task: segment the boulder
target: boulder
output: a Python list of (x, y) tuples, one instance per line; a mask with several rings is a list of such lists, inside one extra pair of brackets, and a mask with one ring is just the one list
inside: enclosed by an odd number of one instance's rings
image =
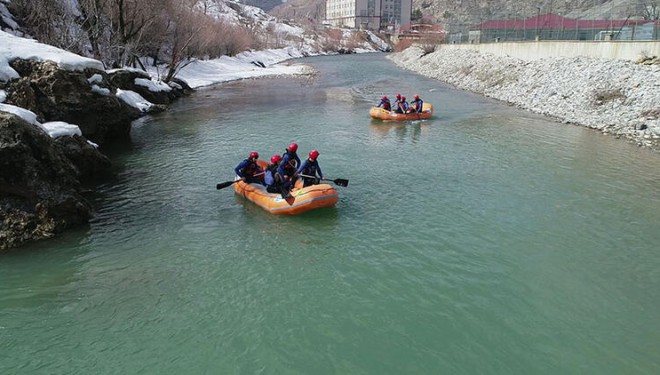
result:
[(120, 138), (127, 138), (130, 132), (131, 122), (142, 115), (139, 111), (120, 100), (114, 94), (104, 95), (92, 90), (92, 84), (87, 80), (95, 74), (101, 75), (102, 79), (96, 86), (108, 88), (111, 93), (116, 90), (107, 79), (107, 74), (102, 71), (88, 69), (83, 72), (58, 69), (57, 64), (48, 61), (44, 62), (16, 59), (11, 62), (11, 66), (18, 72), (21, 78), (11, 81), (7, 85), (7, 103), (28, 109), (37, 114), (38, 120), (42, 122), (55, 121), (62, 121), (78, 125), (85, 137), (98, 144), (102, 144), (111, 139)]
[(82, 136), (75, 135), (56, 138), (54, 141), (55, 148), (69, 159), (76, 169), (78, 179), (82, 181), (92, 179), (106, 177), (111, 170), (112, 164), (109, 158), (100, 152), (96, 147), (91, 144)]
[(174, 79), (168, 84), (169, 90), (153, 91), (144, 85), (136, 84), (136, 79), (151, 80), (150, 76), (145, 72), (134, 69), (118, 69), (109, 73), (109, 80), (111, 84), (120, 89), (133, 91), (139, 94), (148, 101), (157, 105), (154, 109), (156, 111), (161, 110), (166, 106), (179, 97), (190, 94), (193, 90), (189, 85), (182, 80), (178, 79)]
[[(81, 137), (66, 139), (54, 140), (39, 128), (12, 114), (0, 112), (0, 251), (32, 241), (51, 237), (64, 230), (87, 222), (91, 216), (92, 208), (82, 195), (81, 178), (94, 176), (101, 169), (110, 167), (108, 161)], [(88, 157), (93, 161), (81, 160)]]

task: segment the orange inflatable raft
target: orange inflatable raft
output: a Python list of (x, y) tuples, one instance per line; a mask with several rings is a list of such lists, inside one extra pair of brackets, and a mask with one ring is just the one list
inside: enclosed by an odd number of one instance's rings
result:
[(280, 194), (267, 193), (265, 186), (258, 184), (248, 184), (242, 181), (233, 184), (236, 193), (243, 196), (248, 200), (256, 204), (265, 210), (273, 214), (292, 215), (298, 214), (319, 208), (335, 206), (338, 200), (338, 193), (333, 187), (327, 184), (322, 184), (314, 185), (303, 188), (297, 187), (292, 190), (290, 195), (287, 199), (283, 199)]
[[(294, 215), (306, 212), (315, 209), (335, 206), (338, 200), (338, 194), (336, 190), (328, 184), (322, 184), (314, 185), (303, 188), (300, 178), (296, 183), (296, 187), (293, 188), (290, 195), (287, 199), (283, 199), (280, 194), (276, 194), (267, 192), (266, 187), (260, 184), (250, 184), (240, 181), (233, 184), (235, 192), (269, 212), (273, 214), (288, 215)], [(267, 164), (260, 160), (258, 160), (259, 166), (264, 170)]]
[(431, 117), (433, 113), (433, 106), (427, 103), (423, 103), (422, 112), (418, 113), (409, 113), (405, 114), (397, 113), (393, 111), (389, 111), (379, 107), (372, 107), (369, 112), (370, 116), (375, 119), (385, 120), (392, 121), (410, 121), (427, 119)]

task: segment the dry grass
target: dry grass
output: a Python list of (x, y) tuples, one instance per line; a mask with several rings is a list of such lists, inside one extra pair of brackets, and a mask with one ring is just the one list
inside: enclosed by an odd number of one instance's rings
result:
[(401, 39), (394, 47), (394, 52), (401, 52), (406, 49), (413, 45), (412, 40), (408, 39)]
[(445, 35), (429, 35), (424, 37), (420, 40), (418, 44), (423, 52), (423, 56), (427, 55), (436, 51), (439, 47), (439, 46), (445, 42)]

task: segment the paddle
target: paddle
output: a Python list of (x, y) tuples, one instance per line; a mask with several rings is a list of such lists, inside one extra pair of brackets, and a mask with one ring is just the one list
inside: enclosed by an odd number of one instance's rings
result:
[[(349, 181), (348, 179), (336, 179), (332, 180), (324, 178), (320, 179), (323, 180), (327, 180), (331, 181), (336, 184), (336, 185), (345, 187), (348, 185)], [(316, 178), (318, 177), (311, 176), (309, 175), (299, 174), (299, 176), (310, 178)]]
[[(217, 184), (216, 187), (217, 190), (223, 189), (234, 184), (235, 183), (240, 181), (244, 181), (244, 178), (240, 178), (240, 179), (229, 181)], [(253, 176), (257, 176), (265, 174), (265, 172), (262, 172), (255, 175)]]
[(238, 180), (229, 181), (217, 184), (215, 188), (219, 190), (227, 187), (230, 186), (239, 181), (243, 181), (242, 179), (238, 179)]

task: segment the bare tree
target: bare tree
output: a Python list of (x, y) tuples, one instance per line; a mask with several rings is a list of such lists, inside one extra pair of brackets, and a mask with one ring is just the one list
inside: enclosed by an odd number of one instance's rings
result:
[(660, 3), (656, 0), (643, 0), (641, 5), (643, 6), (642, 13), (643, 18), (649, 20), (660, 20)]
[(99, 6), (103, 4), (103, 12), (108, 19), (108, 23), (105, 29), (109, 34), (108, 42), (110, 46), (106, 46), (110, 51), (110, 56), (108, 59), (113, 67), (120, 67), (134, 63), (137, 56), (145, 52), (141, 48), (143, 44), (143, 39), (148, 35), (145, 31), (151, 27), (158, 19), (156, 15), (160, 14), (159, 10), (163, 8), (160, 1), (156, 0), (97, 0), (96, 2)]
[(109, 0), (78, 0), (80, 11), (80, 16), (78, 21), (85, 32), (89, 41), (93, 57), (98, 60), (108, 62), (108, 56), (104, 56), (102, 52), (104, 46), (109, 45), (109, 38), (111, 34), (110, 25), (110, 4)]
[(75, 16), (77, 9), (73, 8), (71, 3), (67, 3), (56, 0), (15, 0), (8, 4), (11, 10), (16, 17), (23, 20), (27, 29), (30, 34), (42, 42), (49, 44), (78, 53), (84, 53), (85, 40), (81, 40), (80, 34), (81, 30), (77, 25), (75, 21)]
[(194, 43), (195, 39), (204, 27), (206, 16), (202, 11), (196, 10), (194, 1), (190, 0), (170, 0), (167, 4), (167, 12), (169, 18), (167, 24), (167, 36), (166, 41), (169, 45), (169, 59), (167, 67), (168, 71), (164, 80), (167, 83), (175, 76), (178, 71), (189, 63), (194, 54)]

